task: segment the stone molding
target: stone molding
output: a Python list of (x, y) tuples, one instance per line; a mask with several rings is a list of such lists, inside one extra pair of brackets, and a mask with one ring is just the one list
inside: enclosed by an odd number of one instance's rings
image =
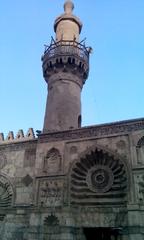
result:
[(23, 150), (31, 148), (36, 148), (37, 140), (36, 138), (32, 140), (30, 139), (29, 139), (22, 141), (23, 140), (19, 141), (13, 141), (0, 143), (0, 154), (4, 151), (5, 153), (11, 151), (16, 151)]
[(54, 84), (58, 81), (60, 81), (62, 85), (63, 82), (72, 82), (76, 83), (82, 90), (83, 84), (86, 82), (81, 78), (83, 77), (73, 74), (75, 73), (73, 72), (78, 70), (74, 70), (74, 71), (70, 73), (66, 72), (63, 72), (61, 71), (57, 73), (52, 74), (49, 78), (48, 82), (49, 90), (50, 92), (51, 86), (52, 88)]
[(102, 137), (106, 137), (117, 134), (127, 134), (136, 131), (144, 130), (144, 118), (141, 119), (131, 120), (130, 120), (112, 123), (97, 125), (88, 127), (84, 127), (79, 129), (62, 131), (52, 132), (43, 133), (38, 135), (38, 140), (40, 143), (45, 142), (55, 141), (66, 140), (70, 140), (87, 138), (98, 137), (98, 138)]

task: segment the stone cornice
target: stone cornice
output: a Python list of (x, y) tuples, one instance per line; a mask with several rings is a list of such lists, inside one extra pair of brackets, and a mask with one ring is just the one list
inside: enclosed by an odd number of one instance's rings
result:
[(27, 148), (36, 147), (37, 142), (37, 138), (36, 138), (32, 140), (30, 139), (26, 141), (16, 142), (16, 141), (4, 143), (2, 144), (0, 144), (0, 151), (11, 151), (9, 150), (16, 151), (21, 150)]
[(53, 141), (81, 139), (85, 138), (100, 137), (106, 137), (117, 134), (124, 134), (129, 133), (140, 130), (144, 130), (144, 118), (140, 118), (142, 119), (134, 119), (130, 120), (122, 121), (111, 123), (102, 124), (93, 126), (85, 127), (78, 129), (70, 130), (55, 132), (51, 132), (40, 134), (38, 137), (38, 141), (41, 142), (48, 142)]

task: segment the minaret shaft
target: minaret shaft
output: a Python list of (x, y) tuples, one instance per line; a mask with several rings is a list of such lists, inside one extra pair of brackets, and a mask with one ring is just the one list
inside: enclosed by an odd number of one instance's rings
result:
[[(81, 89), (79, 85), (72, 81), (71, 82), (68, 75), (67, 78), (63, 78), (59, 80), (54, 82), (53, 85), (49, 86), (46, 110), (44, 124), (44, 131), (48, 130), (46, 129), (53, 130), (61, 130), (77, 128), (79, 127), (79, 120), (81, 113), (81, 104), (80, 95)], [(70, 74), (64, 74), (65, 76)]]
[(61, 131), (80, 127), (81, 123), (81, 91), (89, 72), (89, 53), (86, 47), (79, 42), (79, 35), (81, 31), (82, 25), (79, 19), (71, 13), (75, 5), (70, 1), (66, 1), (64, 7), (65, 13), (63, 14), (55, 20), (54, 29), (56, 33), (56, 39), (46, 50), (42, 58), (43, 64), (43, 74), (46, 81), (48, 85), (48, 93), (45, 116), (43, 132), (56, 131)]

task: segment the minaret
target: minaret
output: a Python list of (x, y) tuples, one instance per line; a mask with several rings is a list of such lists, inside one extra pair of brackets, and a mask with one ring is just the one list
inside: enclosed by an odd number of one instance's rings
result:
[(84, 41), (79, 42), (79, 37), (82, 27), (82, 23), (72, 12), (74, 8), (74, 4), (69, 0), (64, 3), (64, 13), (55, 20), (54, 26), (54, 30), (56, 34), (55, 39), (56, 40), (52, 39), (50, 46), (47, 46), (42, 59), (43, 75), (48, 85), (48, 94), (46, 108), (43, 131), (44, 133), (54, 131), (60, 131), (77, 128), (81, 127), (81, 91), (84, 83), (88, 76), (89, 68), (89, 48), (85, 47)]

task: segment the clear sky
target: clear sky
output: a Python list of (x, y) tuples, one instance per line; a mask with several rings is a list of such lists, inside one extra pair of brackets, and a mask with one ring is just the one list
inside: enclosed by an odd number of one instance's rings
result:
[[(92, 46), (93, 50), (90, 61), (90, 72), (89, 77), (83, 89), (82, 96), (82, 110), (83, 126), (136, 118), (144, 117), (144, 0), (74, 0), (75, 8), (74, 13), (83, 21), (83, 30), (81, 35), (81, 39), (86, 38), (87, 46)], [(49, 44), (51, 36), (54, 36), (53, 25), (55, 18), (63, 12), (63, 0), (26, 0), (22, 1), (18, 0), (0, 0), (0, 111), (0, 132), (4, 132), (6, 136), (9, 131), (13, 129), (15, 136), (19, 129), (23, 129), (25, 133), (30, 126), (35, 130), (42, 129), (44, 116), (47, 92), (47, 87), (42, 75), (41, 62), (41, 56), (44, 50), (44, 44)]]

